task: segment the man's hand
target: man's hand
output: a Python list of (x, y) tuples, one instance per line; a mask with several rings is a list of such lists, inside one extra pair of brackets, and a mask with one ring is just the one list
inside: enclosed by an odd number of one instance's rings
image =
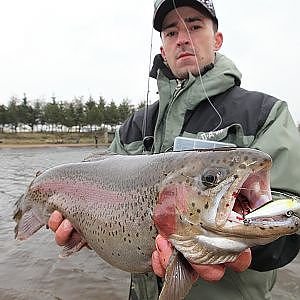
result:
[[(196, 271), (201, 278), (207, 281), (217, 281), (221, 279), (224, 275), (226, 266), (237, 272), (241, 272), (246, 270), (249, 266), (251, 262), (251, 251), (252, 250), (248, 249), (242, 252), (235, 262), (228, 263), (216, 265), (200, 265), (192, 264), (192, 266)], [(152, 257), (152, 266), (154, 271), (157, 276), (161, 277), (165, 277), (165, 271), (167, 267), (170, 257), (173, 251), (173, 248), (169, 241), (160, 235), (158, 235), (156, 239), (156, 248), (157, 250), (153, 252)], [(194, 279), (197, 280), (197, 278)]]
[(48, 225), (51, 230), (55, 232), (55, 238), (56, 242), (59, 246), (63, 246), (67, 243), (71, 236), (73, 229), (74, 229), (72, 225), (69, 220), (63, 218), (62, 214), (58, 211), (54, 211), (51, 215), (48, 222)]
[[(216, 265), (198, 265), (192, 264), (192, 266), (196, 271), (201, 278), (208, 281), (217, 281), (221, 279), (224, 275), (226, 266), (230, 268), (237, 272), (241, 272), (247, 269), (251, 262), (251, 253), (250, 248), (241, 253), (237, 260), (234, 262), (224, 264)], [(159, 234), (156, 239), (156, 248), (157, 250), (153, 252), (152, 257), (152, 266), (154, 271), (157, 276), (164, 277), (167, 266), (171, 255), (172, 255), (173, 249), (172, 245), (168, 241)], [(72, 225), (69, 220), (63, 218), (62, 214), (58, 211), (54, 211), (51, 215), (49, 219), (48, 224), (49, 228), (55, 232), (55, 239), (58, 245), (63, 246), (68, 242), (74, 229)]]

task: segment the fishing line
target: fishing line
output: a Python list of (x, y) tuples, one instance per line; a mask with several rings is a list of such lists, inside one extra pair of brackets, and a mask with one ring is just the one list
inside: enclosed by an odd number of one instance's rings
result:
[[(297, 196), (287, 193), (271, 190), (271, 194), (282, 196), (284, 196), (288, 198), (292, 198), (292, 199), (300, 201), (299, 200), (299, 198)], [(242, 187), (238, 189), (240, 190), (251, 191), (255, 191), (255, 189), (254, 188), (250, 189), (252, 188), (245, 188)], [(262, 190), (260, 188), (258, 192), (269, 192), (269, 190)]]
[[(287, 193), (271, 190), (267, 190), (259, 189), (258, 191), (254, 188), (246, 188), (242, 187), (237, 190), (242, 191), (256, 191), (262, 193), (260, 192), (265, 192), (267, 193), (271, 191), (271, 194), (277, 195), (284, 196), (288, 198), (293, 198), (291, 199), (295, 200), (299, 201), (299, 197), (298, 197), (295, 195), (294, 195)], [(192, 181), (196, 180), (191, 176), (186, 175), (182, 174), (180, 175)], [(204, 184), (204, 182), (210, 184), (211, 182), (206, 181), (202, 181)]]
[(196, 60), (196, 64), (198, 69), (202, 89), (206, 98), (213, 109), (217, 115), (220, 121), (218, 125), (212, 130), (213, 132), (217, 130), (221, 125), (223, 121), (223, 119), (221, 115), (215, 106), (214, 106), (207, 93), (204, 85), (200, 67), (197, 56), (196, 55), (196, 50), (192, 39), (188, 28), (184, 20), (180, 14), (176, 6), (175, 0), (173, 0), (173, 5), (176, 12), (180, 20), (183, 24), (187, 32), (189, 39), (191, 43), (192, 49), (193, 49)]

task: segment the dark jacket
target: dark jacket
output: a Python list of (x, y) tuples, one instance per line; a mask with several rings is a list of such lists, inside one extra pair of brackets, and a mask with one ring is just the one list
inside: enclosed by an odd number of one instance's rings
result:
[[(119, 129), (109, 150), (117, 153), (126, 154), (157, 153), (172, 150), (173, 143), (176, 136), (181, 136), (233, 143), (240, 147), (249, 147), (259, 149), (270, 154), (273, 159), (273, 168), (271, 172), (271, 186), (273, 191), (282, 191), (294, 194), (300, 195), (300, 170), (292, 167), (295, 162), (300, 160), (300, 139), (298, 131), (289, 113), (286, 103), (263, 93), (248, 91), (239, 87), (241, 75), (232, 62), (222, 55), (217, 55), (215, 66), (208, 68), (202, 77), (194, 77), (190, 74), (189, 79), (183, 82), (178, 82), (164, 65), (161, 60), (156, 63), (160, 66), (152, 69), (152, 74), (157, 75), (160, 100), (149, 106), (145, 123), (145, 111), (141, 110), (132, 115)], [(276, 269), (289, 263), (299, 253), (300, 236), (295, 234), (290, 236), (283, 237), (274, 242), (267, 245), (252, 248), (253, 259), (250, 268), (259, 271), (266, 271)], [(257, 292), (257, 297), (267, 293), (265, 285), (263, 293)], [(255, 273), (248, 271), (250, 277), (256, 277)], [(251, 280), (247, 278), (248, 286), (251, 286)], [(214, 286), (222, 285), (222, 281)], [(247, 287), (244, 291), (247, 295)], [(239, 276), (237, 272), (234, 276)]]

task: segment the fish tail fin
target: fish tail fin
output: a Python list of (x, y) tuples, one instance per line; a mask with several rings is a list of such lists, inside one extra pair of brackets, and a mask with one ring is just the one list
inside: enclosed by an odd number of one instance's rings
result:
[(24, 240), (28, 238), (41, 228), (45, 224), (41, 219), (37, 210), (33, 208), (27, 209), (24, 213), (23, 209), (23, 205), (25, 201), (25, 198), (24, 193), (17, 201), (15, 205), (16, 207), (15, 209), (13, 218), (17, 224), (16, 223), (15, 230), (15, 238), (19, 240)]

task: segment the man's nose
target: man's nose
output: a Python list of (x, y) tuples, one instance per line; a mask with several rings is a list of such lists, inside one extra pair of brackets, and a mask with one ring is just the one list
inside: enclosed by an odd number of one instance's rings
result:
[(178, 46), (186, 45), (190, 43), (190, 38), (188, 33), (185, 29), (178, 32), (177, 45)]

